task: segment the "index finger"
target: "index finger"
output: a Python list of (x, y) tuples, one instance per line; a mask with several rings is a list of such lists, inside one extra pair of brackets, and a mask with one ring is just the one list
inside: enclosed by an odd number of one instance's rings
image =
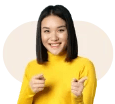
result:
[(81, 78), (78, 82), (81, 83), (85, 83), (83, 82), (89, 78), (86, 77)]

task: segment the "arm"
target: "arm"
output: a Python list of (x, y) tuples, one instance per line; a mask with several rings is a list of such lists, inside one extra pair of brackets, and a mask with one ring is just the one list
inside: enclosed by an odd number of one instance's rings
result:
[(81, 96), (80, 97), (76, 97), (76, 96), (72, 94), (72, 104), (93, 104), (94, 99), (97, 85), (97, 80), (96, 75), (95, 68), (93, 64), (90, 60), (87, 60), (84, 66), (84, 67), (80, 72), (80, 79), (86, 76), (89, 78), (84, 82), (84, 88)]
[(19, 96), (17, 104), (32, 104), (33, 100), (33, 97), (35, 94), (31, 89), (29, 85), (28, 71), (30, 67), (29, 63), (26, 67), (25, 72), (23, 78), (23, 80), (20, 93)]

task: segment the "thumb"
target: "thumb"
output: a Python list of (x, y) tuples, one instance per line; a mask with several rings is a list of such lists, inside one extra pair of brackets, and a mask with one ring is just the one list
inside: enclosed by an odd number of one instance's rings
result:
[(37, 77), (39, 78), (43, 78), (43, 74), (41, 74)]
[(42, 73), (39, 77), (39, 79), (43, 79), (46, 80), (43, 75)]
[(36, 79), (45, 79), (43, 75), (44, 74), (38, 74), (37, 76), (36, 74)]
[(72, 82), (77, 82), (79, 81), (75, 78), (73, 78)]

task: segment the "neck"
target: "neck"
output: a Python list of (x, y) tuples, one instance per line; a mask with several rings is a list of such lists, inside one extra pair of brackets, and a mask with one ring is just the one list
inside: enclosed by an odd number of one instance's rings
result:
[(49, 51), (47, 51), (48, 55), (48, 58), (49, 62), (54, 63), (52, 62), (56, 63), (54, 62), (60, 62), (65, 61), (67, 51), (66, 50), (57, 55), (55, 55)]

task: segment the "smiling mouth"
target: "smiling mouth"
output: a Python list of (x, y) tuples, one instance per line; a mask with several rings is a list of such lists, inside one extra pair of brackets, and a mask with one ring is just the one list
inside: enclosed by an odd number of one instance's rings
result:
[(51, 44), (48, 44), (52, 47), (50, 48), (58, 48), (59, 47), (61, 43), (53, 44), (55, 43)]

